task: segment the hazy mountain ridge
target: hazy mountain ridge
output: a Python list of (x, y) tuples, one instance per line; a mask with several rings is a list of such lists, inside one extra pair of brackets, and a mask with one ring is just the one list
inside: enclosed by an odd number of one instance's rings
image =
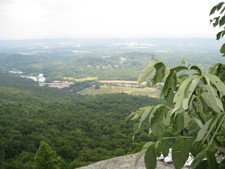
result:
[(0, 70), (6, 72), (15, 69), (24, 72), (28, 75), (33, 75), (44, 74), (49, 81), (56, 80), (63, 80), (64, 77), (68, 77), (81, 78), (89, 76), (104, 80), (110, 79), (113, 80), (137, 80), (140, 71), (151, 61), (150, 56), (154, 55), (158, 59), (163, 61), (170, 66), (177, 66), (183, 58), (191, 63), (196, 64), (205, 69), (212, 63), (224, 62), (218, 50), (221, 44), (221, 42), (211, 39), (57, 39), (51, 39), (47, 40), (2, 41), (0, 41)]

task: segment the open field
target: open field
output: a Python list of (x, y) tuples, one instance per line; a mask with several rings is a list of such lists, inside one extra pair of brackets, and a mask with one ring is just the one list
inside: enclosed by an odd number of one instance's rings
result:
[[(136, 81), (131, 81), (117, 80), (101, 80), (98, 82), (105, 83), (118, 84), (118, 83), (123, 84), (123, 83), (126, 84), (140, 84)], [(142, 83), (145, 84), (146, 84), (146, 82)]]
[(103, 94), (120, 93), (125, 93), (135, 95), (143, 95), (151, 97), (159, 97), (161, 91), (155, 88), (137, 88), (131, 87), (119, 86), (115, 86), (111, 87), (111, 88), (105, 85), (103, 87), (102, 85), (100, 89), (88, 88), (80, 92), (81, 95), (92, 95)]
[(74, 82), (81, 82), (86, 81), (97, 80), (97, 77), (87, 77), (78, 79), (76, 78), (68, 77), (64, 77), (63, 79)]

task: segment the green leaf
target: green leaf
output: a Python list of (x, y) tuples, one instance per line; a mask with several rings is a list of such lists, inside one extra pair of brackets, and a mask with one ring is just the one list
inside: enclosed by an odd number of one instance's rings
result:
[(189, 84), (189, 82), (190, 84), (192, 80), (192, 76), (189, 77), (189, 78), (183, 81), (174, 97), (173, 103), (174, 101), (175, 105), (175, 106), (172, 113), (176, 112), (178, 110), (182, 107), (183, 101), (185, 94), (185, 90), (188, 90), (186, 89)]
[(131, 114), (127, 117), (129, 118), (133, 116), (134, 117), (130, 120), (135, 120), (139, 118), (143, 113), (146, 109), (148, 107), (144, 107), (140, 108), (136, 111), (135, 112), (131, 112)]
[(153, 135), (157, 138), (162, 138), (164, 135), (165, 127), (162, 122), (158, 122), (158, 123), (151, 126), (151, 130)]
[(195, 89), (199, 82), (200, 78), (199, 76), (193, 76), (193, 80), (191, 82), (188, 88), (186, 88), (185, 94), (185, 98), (183, 99), (183, 103), (182, 108), (183, 106), (184, 110), (187, 110), (189, 107), (189, 102), (192, 95)]
[(211, 73), (215, 75), (217, 74), (217, 70), (218, 68), (221, 64), (222, 63), (217, 63), (213, 65), (209, 68), (209, 73)]
[(218, 32), (216, 36), (217, 38), (216, 39), (218, 40), (222, 38), (223, 38), (224, 34), (225, 36), (225, 31), (224, 30), (219, 32)]
[(141, 114), (134, 114), (133, 118), (130, 120), (135, 120), (139, 118)]
[(141, 83), (145, 81), (155, 69), (155, 67), (154, 67), (157, 63), (161, 63), (159, 62), (153, 62), (155, 63), (150, 63), (149, 65), (145, 67), (143, 71), (141, 73), (139, 77), (138, 82)]
[(157, 147), (156, 146), (157, 154), (158, 158), (162, 153), (165, 158), (167, 155), (168, 155), (170, 146), (169, 141), (170, 140), (165, 140), (167, 139), (163, 140), (159, 140), (157, 142), (159, 141), (159, 143)]
[(203, 126), (202, 122), (197, 118), (193, 117), (194, 121), (197, 123), (200, 128), (204, 127)]
[(154, 116), (156, 111), (158, 111), (159, 107), (160, 108), (165, 106), (163, 104), (159, 104), (159, 105), (153, 107), (153, 110), (152, 108), (151, 113), (149, 117), (149, 124), (151, 127), (151, 121)]
[[(133, 133), (136, 134), (139, 132), (139, 125), (138, 124), (134, 124), (133, 129)], [(134, 137), (135, 137), (135, 136), (134, 135)]]
[(209, 14), (210, 15), (214, 14), (216, 11), (220, 10), (224, 3), (225, 2), (221, 2), (219, 3), (212, 8)]
[(134, 165), (136, 166), (138, 162), (148, 149), (148, 148), (155, 143), (152, 142), (147, 142), (143, 147), (142, 149), (137, 155), (135, 159), (135, 161)]
[(191, 70), (195, 70), (198, 74), (199, 75), (201, 76), (202, 74), (201, 69), (197, 66), (191, 66), (190, 70), (191, 68)]
[(208, 168), (208, 164), (206, 159), (201, 161), (200, 161), (198, 165), (197, 165), (195, 169), (211, 169), (209, 168)]
[(224, 4), (224, 2), (221, 2), (217, 4), (217, 10), (219, 11)]
[(220, 99), (224, 94), (225, 96), (225, 84), (216, 76), (210, 73), (209, 73), (204, 76), (207, 77), (208, 77), (210, 81), (214, 84), (220, 93)]
[(223, 16), (220, 18), (219, 25), (222, 26), (225, 24), (225, 16)]
[(158, 106), (157, 106), (153, 107), (153, 108), (149, 117), (149, 124), (151, 124), (151, 121), (154, 116), (154, 112), (158, 109)]
[[(213, 135), (208, 145), (211, 145), (213, 142), (215, 137), (218, 133), (218, 132), (222, 125), (224, 121), (225, 113), (224, 112), (217, 115), (219, 117), (214, 117), (216, 125), (215, 123), (216, 127), (217, 128), (213, 131)], [(208, 132), (210, 132), (210, 129), (212, 132), (211, 127), (212, 126), (213, 129), (214, 127), (214, 123), (212, 123), (209, 130)]]
[(163, 140), (163, 145), (162, 152), (164, 157), (166, 157), (168, 155), (170, 146), (169, 140)]
[(207, 156), (208, 168), (213, 169), (217, 169), (218, 168), (218, 164), (216, 160), (215, 153), (216, 152), (213, 152), (207, 151)]
[(210, 124), (204, 137), (203, 142), (207, 139), (208, 139), (209, 136), (212, 131), (216, 125), (218, 121), (220, 118), (220, 114), (218, 114), (212, 119), (210, 120), (212, 120)]
[(219, 25), (219, 22), (220, 16), (218, 17), (216, 17), (212, 20), (214, 21), (213, 26), (215, 27)]
[(214, 110), (214, 111), (219, 113), (221, 111), (218, 107), (217, 105), (216, 107), (216, 102), (214, 98), (213, 99), (213, 95), (212, 97), (208, 92), (203, 92), (201, 95), (201, 96), (205, 102), (206, 102), (208, 106)]
[(211, 104), (213, 107), (216, 106), (221, 110), (224, 111), (223, 105), (221, 99), (220, 101), (219, 97), (217, 93), (211, 85), (210, 82), (209, 78), (206, 76), (205, 75), (206, 82), (207, 80), (207, 85), (204, 86), (207, 88), (208, 92), (209, 96), (210, 95), (213, 102), (216, 102), (216, 105), (213, 104), (215, 103)]
[(189, 113), (183, 113), (184, 121), (184, 128), (189, 128), (190, 127), (190, 123), (191, 119), (189, 115), (187, 114)]
[(223, 44), (220, 50), (220, 53), (224, 54), (222, 55), (225, 56), (225, 44)]
[(197, 135), (197, 137), (195, 141), (195, 142), (202, 141), (204, 138), (207, 132), (209, 127), (212, 120), (213, 119), (209, 119), (199, 131)]
[(215, 12), (217, 8), (217, 6), (214, 6), (211, 10), (209, 15), (212, 15), (214, 12), (215, 14)]
[(220, 14), (221, 14), (225, 11), (225, 7), (221, 10)]
[(149, 115), (151, 113), (152, 107), (149, 107), (145, 109), (141, 117), (141, 119), (139, 125), (139, 129), (140, 129), (143, 122)]
[(157, 140), (157, 142), (155, 142), (155, 145), (156, 155), (158, 158), (161, 154), (162, 144), (162, 140)]
[(165, 96), (167, 96), (169, 93), (170, 88), (173, 92), (175, 90), (177, 83), (177, 78), (176, 73), (172, 70), (171, 70), (165, 81), (165, 83), (162, 90), (161, 94)]
[(156, 167), (156, 162), (157, 164), (156, 157), (156, 153), (155, 146), (150, 146), (146, 152), (145, 155), (144, 160), (146, 169), (155, 169)]
[(172, 155), (173, 163), (176, 169), (181, 169), (184, 165), (189, 156), (190, 147), (189, 140), (185, 139), (178, 139), (174, 144), (172, 150)]
[(157, 83), (162, 81), (162, 80), (165, 76), (165, 75), (169, 73), (168, 67), (167, 69), (166, 67), (162, 62), (158, 62), (158, 63), (154, 65), (156, 72), (153, 78), (152, 79), (152, 84), (155, 85)]
[(189, 70), (188, 67), (184, 66), (178, 66), (172, 69), (173, 70), (177, 72), (179, 72), (185, 70)]
[(152, 132), (156, 137), (161, 138), (163, 137), (164, 129), (165, 131), (165, 126), (164, 126), (162, 121), (163, 119), (164, 114), (168, 111), (167, 110), (164, 106), (165, 105), (162, 105), (155, 111), (150, 123), (150, 127)]
[[(169, 92), (168, 90), (166, 97), (165, 95), (164, 97), (165, 102), (166, 100), (165, 105), (169, 106), (173, 105), (173, 101), (175, 93), (174, 90), (170, 89), (169, 88)], [(163, 98), (163, 97), (162, 96), (162, 98)]]
[(184, 128), (184, 118), (183, 114), (179, 113), (175, 118), (173, 122), (172, 120), (172, 129), (174, 130), (172, 130), (174, 133), (178, 133), (182, 131)]
[[(204, 112), (210, 112), (211, 111), (211, 107), (209, 106), (208, 105), (204, 99), (202, 95), (200, 95), (202, 91), (200, 91), (199, 95), (201, 96), (197, 97), (196, 98), (195, 102), (196, 101), (194, 104), (196, 109), (196, 112), (199, 112), (201, 114)], [(202, 117), (204, 121), (205, 121), (204, 118), (205, 117)], [(205, 94), (207, 95), (206, 92)], [(207, 97), (206, 95), (205, 97)]]
[[(190, 153), (191, 151), (191, 153), (194, 157), (204, 149), (204, 147), (201, 141), (197, 142), (195, 142), (191, 145)], [(196, 140), (197, 139), (193, 137), (194, 142)]]
[(179, 79), (184, 80), (188, 78), (190, 76), (187, 74), (182, 74), (178, 76)]
[(205, 156), (205, 155), (207, 151), (207, 149), (205, 149), (203, 150), (196, 155), (193, 162), (191, 166), (191, 168), (195, 169), (202, 161)]
[(221, 78), (220, 79), (225, 85), (225, 64), (220, 64), (217, 69), (217, 74), (215, 75), (219, 77), (217, 78)]
[(134, 165), (136, 166), (141, 158), (145, 153), (147, 150), (148, 149), (142, 149), (137, 155), (135, 159), (135, 161)]
[(170, 124), (170, 120), (171, 112), (173, 111), (169, 110), (171, 111), (167, 111), (163, 117), (162, 123), (163, 122), (165, 126), (169, 126)]

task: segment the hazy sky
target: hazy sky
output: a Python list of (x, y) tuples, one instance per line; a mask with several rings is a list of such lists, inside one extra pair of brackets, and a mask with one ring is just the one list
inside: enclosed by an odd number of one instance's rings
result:
[(94, 37), (107, 37), (116, 38), (120, 37), (124, 38), (129, 37), (193, 37), (215, 37), (216, 32), (209, 23), (209, 10), (219, 1), (213, 0), (0, 0), (0, 39), (20, 39), (43, 38), (59, 38)]

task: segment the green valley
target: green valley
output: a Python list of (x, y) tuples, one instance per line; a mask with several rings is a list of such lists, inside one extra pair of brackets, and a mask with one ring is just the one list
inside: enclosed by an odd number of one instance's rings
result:
[[(148, 82), (140, 85), (136, 82), (141, 71), (147, 64), (155, 60), (154, 56), (170, 66), (177, 66), (184, 58), (187, 64), (192, 63), (200, 66), (204, 72), (210, 64), (223, 61), (217, 49), (220, 44), (211, 39), (59, 39), (33, 40), (4, 41), (0, 43), (0, 164), (0, 168), (7, 169), (36, 169), (35, 157), (41, 145), (43, 145), (60, 157), (60, 164), (62, 169), (72, 169), (105, 159), (138, 152), (145, 143), (155, 139), (148, 136), (148, 130), (142, 128), (133, 141), (132, 138), (138, 127), (134, 121), (127, 120), (130, 113), (141, 107), (158, 104), (163, 102), (158, 98), (163, 82), (156, 87), (151, 86)], [(190, 133), (196, 133), (196, 127), (190, 127)], [(167, 135), (171, 136), (169, 129)]]
[(34, 157), (41, 141), (47, 142), (62, 159), (62, 168), (71, 169), (97, 161), (117, 156), (136, 152), (140, 149), (144, 142), (148, 140), (147, 134), (142, 133), (132, 142), (133, 128), (133, 122), (126, 120), (131, 111), (135, 111), (137, 108), (151, 104), (153, 105), (159, 103), (159, 100), (145, 96), (131, 96), (127, 94), (107, 94), (92, 96), (82, 96), (74, 93), (67, 89), (57, 89), (45, 87), (39, 87), (37, 83), (31, 80), (1, 73), (0, 76), (0, 151), (0, 168), (9, 169), (30, 169), (35, 168)]

